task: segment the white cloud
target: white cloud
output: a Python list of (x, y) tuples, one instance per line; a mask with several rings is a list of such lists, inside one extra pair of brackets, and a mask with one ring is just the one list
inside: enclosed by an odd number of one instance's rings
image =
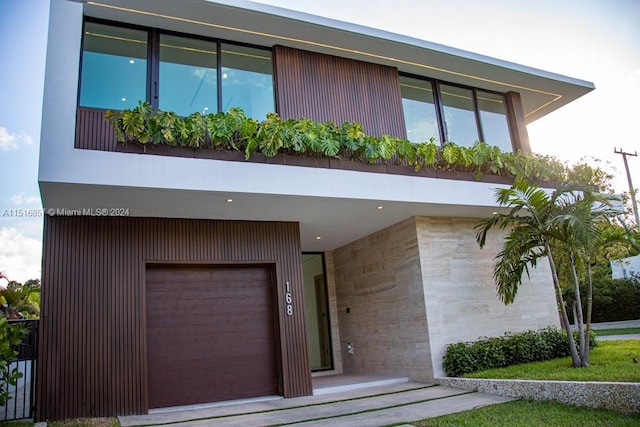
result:
[(41, 267), (42, 245), (40, 241), (24, 236), (17, 228), (9, 228), (3, 227), (0, 231), (0, 268), (10, 280), (15, 280), (23, 283), (27, 280), (41, 278)]
[(39, 197), (35, 195), (26, 196), (24, 192), (19, 193), (21, 194), (15, 194), (10, 197), (7, 201), (11, 203), (16, 206), (21, 206), (28, 205), (30, 206), (39, 205), (40, 201)]
[(30, 145), (33, 144), (33, 140), (31, 136), (23, 132), (17, 134), (15, 133), (10, 133), (6, 127), (0, 126), (0, 150), (6, 151), (9, 150), (14, 150), (19, 148), (20, 144), (26, 144)]
[(628, 80), (632, 82), (639, 81), (640, 81), (640, 68), (634, 70), (629, 73), (629, 78)]

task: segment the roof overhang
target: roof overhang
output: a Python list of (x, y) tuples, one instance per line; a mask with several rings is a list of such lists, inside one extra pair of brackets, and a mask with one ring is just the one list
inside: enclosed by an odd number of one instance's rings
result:
[(593, 83), (418, 39), (358, 25), (243, 0), (223, 0), (219, 1), (201, 0), (138, 0), (134, 2), (126, 0), (88, 0), (83, 2), (85, 15), (104, 19), (265, 46), (283, 45), (294, 48), (396, 67), (399, 71), (465, 85), (501, 92), (515, 91), (521, 94), (526, 122), (529, 123), (554, 111), (593, 90)]

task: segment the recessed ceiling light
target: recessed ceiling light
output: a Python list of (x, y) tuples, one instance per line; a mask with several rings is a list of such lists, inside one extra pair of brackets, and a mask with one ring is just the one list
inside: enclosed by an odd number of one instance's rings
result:
[(226, 201), (227, 203), (231, 203), (235, 201), (234, 200), (233, 198), (227, 198)]
[(384, 207), (381, 205), (380, 205), (375, 208), (378, 210), (382, 210)]
[(320, 240), (323, 238), (320, 236), (316, 236), (315, 238), (316, 240)]
[(134, 64), (135, 62), (135, 60), (131, 59), (129, 61), (130, 64)]

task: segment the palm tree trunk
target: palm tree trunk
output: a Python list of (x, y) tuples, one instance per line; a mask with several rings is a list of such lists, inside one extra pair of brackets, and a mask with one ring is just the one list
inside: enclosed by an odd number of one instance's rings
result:
[(580, 366), (582, 367), (587, 366), (588, 363), (584, 360), (584, 354), (589, 352), (588, 346), (585, 345), (585, 336), (583, 312), (579, 283), (575, 263), (574, 251), (569, 246), (570, 266), (574, 284), (575, 298), (575, 302), (577, 306), (577, 314), (576, 323), (578, 328), (580, 353)]
[(552, 273), (553, 282), (557, 304), (562, 327), (566, 331), (568, 342), (573, 367), (579, 367), (581, 363), (581, 360), (578, 354), (574, 339), (572, 334), (564, 300), (562, 296), (562, 292), (559, 281), (557, 271), (549, 243), (547, 241), (545, 244), (547, 255)]
[(593, 298), (593, 286), (591, 265), (588, 259), (587, 261), (587, 277), (588, 281), (587, 296), (586, 326), (585, 329), (586, 341), (586, 345), (587, 351), (583, 353), (582, 358), (588, 365), (589, 361), (590, 348), (591, 330), (592, 312)]

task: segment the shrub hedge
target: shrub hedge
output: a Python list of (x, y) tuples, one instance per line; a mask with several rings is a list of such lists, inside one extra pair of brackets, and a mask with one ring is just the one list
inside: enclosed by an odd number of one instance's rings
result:
[[(640, 276), (636, 275), (631, 278), (602, 280), (594, 284), (593, 295), (593, 313), (592, 322), (608, 322), (640, 319)], [(583, 307), (586, 307), (586, 291), (583, 296)]]
[[(444, 369), (449, 377), (458, 377), (465, 374), (484, 370), (504, 367), (517, 364), (539, 361), (568, 356), (570, 354), (566, 335), (564, 331), (555, 327), (549, 327), (538, 331), (528, 331), (517, 333), (508, 333), (500, 337), (486, 337), (474, 342), (462, 342), (450, 344), (447, 348), (443, 361)], [(590, 342), (590, 348), (597, 346), (595, 335), (592, 330)], [(573, 333), (577, 343), (577, 335)]]

